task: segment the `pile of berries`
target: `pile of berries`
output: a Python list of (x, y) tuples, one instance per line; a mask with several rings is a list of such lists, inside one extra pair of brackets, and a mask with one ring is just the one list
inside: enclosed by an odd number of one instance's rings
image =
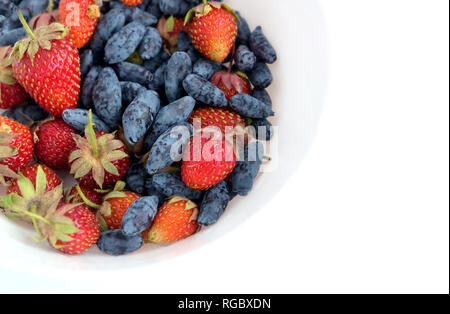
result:
[[(268, 65), (276, 62), (277, 54), (259, 26), (252, 32), (242, 16), (221, 1), (191, 0), (0, 0), (0, 108), (4, 109), (0, 118), (0, 181), (5, 191), (0, 199), (0, 209), (8, 218), (27, 221), (36, 229), (35, 241), (48, 241), (51, 246), (64, 253), (73, 255), (82, 253), (96, 244), (101, 251), (111, 255), (122, 255), (136, 251), (146, 243), (171, 243), (191, 236), (201, 228), (216, 223), (235, 196), (248, 194), (262, 166), (264, 150), (263, 142), (271, 140), (274, 131), (268, 118), (274, 115), (271, 98), (266, 90), (274, 81)], [(70, 173), (77, 182), (73, 188), (65, 191), (55, 170)]]

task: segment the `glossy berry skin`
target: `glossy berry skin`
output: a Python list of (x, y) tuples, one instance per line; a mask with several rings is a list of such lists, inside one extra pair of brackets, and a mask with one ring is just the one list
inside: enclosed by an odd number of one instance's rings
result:
[(238, 114), (230, 110), (222, 108), (217, 108), (203, 107), (195, 110), (191, 115), (189, 119), (189, 123), (194, 123), (194, 119), (200, 119), (201, 123), (201, 128), (205, 128), (210, 126), (214, 126), (220, 128), (224, 135), (228, 126), (233, 128), (238, 127), (246, 128), (246, 124), (243, 118)]
[(0, 47), (0, 109), (8, 109), (16, 106), (22, 103), (27, 99), (27, 95), (24, 89), (20, 85), (14, 78), (12, 74), (12, 69), (10, 63), (7, 58), (11, 51), (10, 47)]
[(277, 59), (277, 54), (275, 50), (268, 40), (266, 36), (263, 34), (261, 26), (259, 26), (249, 35), (249, 41), (250, 47), (253, 52), (258, 58), (260, 60), (265, 63), (269, 64), (273, 64)]
[(252, 90), (251, 84), (246, 78), (242, 77), (237, 74), (233, 73), (229, 73), (221, 71), (214, 74), (210, 81), (222, 91), (223, 91), (227, 100), (229, 100), (234, 96), (238, 94), (246, 94), (250, 95)]
[(56, 117), (61, 117), (63, 110), (77, 107), (78, 98), (80, 89), (80, 62), (78, 50), (73, 45), (67, 37), (60, 40), (55, 40), (51, 41), (52, 46), (51, 50), (39, 49), (35, 56), (33, 65), (29, 55), (25, 54), (21, 61), (15, 60), (12, 66), (14, 75), (17, 80), (41, 107)]
[(222, 64), (208, 59), (204, 58), (200, 59), (194, 64), (193, 69), (193, 73), (198, 75), (208, 80), (217, 72), (221, 70), (222, 66)]
[(243, 116), (251, 118), (266, 118), (274, 115), (274, 113), (269, 105), (249, 95), (245, 94), (239, 94), (231, 98), (229, 103), (231, 108), (235, 111)]
[(79, 229), (79, 231), (69, 235), (73, 240), (69, 242), (56, 241), (56, 246), (63, 245), (65, 246), (57, 249), (62, 253), (72, 255), (78, 255), (88, 250), (98, 241), (100, 234), (100, 225), (95, 215), (89, 209), (87, 205), (82, 204), (68, 211), (64, 216), (70, 218), (74, 223), (75, 227)]
[[(180, 200), (173, 202), (170, 200), (163, 205), (158, 212), (151, 227), (148, 231), (144, 231), (143, 234), (144, 241), (156, 243), (172, 243), (186, 238), (196, 233), (199, 227), (196, 220), (197, 220), (198, 211), (197, 207), (189, 208), (196, 205), (186, 199), (180, 198)], [(194, 204), (189, 207), (188, 204)]]
[(0, 89), (1, 89), (0, 93), (1, 97), (0, 104), (0, 109), (8, 109), (16, 106), (22, 103), (27, 100), (27, 95), (25, 91), (18, 83), (11, 85), (9, 85), (5, 83), (0, 82)]
[[(194, 190), (205, 190), (214, 186), (226, 178), (233, 170), (236, 164), (236, 156), (231, 143), (224, 139), (210, 139), (198, 132), (191, 140), (187, 149), (186, 149), (182, 164), (182, 178), (185, 184), (190, 188)], [(204, 151), (205, 144), (209, 146), (209, 151)]]
[(204, 226), (209, 226), (217, 222), (224, 212), (231, 198), (229, 193), (228, 186), (226, 181), (223, 181), (213, 187), (205, 193), (205, 196), (200, 206), (198, 221), (199, 225)]
[[(130, 161), (128, 156), (121, 159), (117, 160), (111, 162), (117, 169), (119, 176), (110, 173), (106, 171), (103, 184), (103, 187), (107, 187), (112, 185), (123, 178), (126, 174), (128, 170), (130, 165)], [(88, 174), (78, 179), (77, 180), (80, 186), (93, 189), (98, 187), (98, 186), (94, 179), (92, 173), (92, 169)], [(94, 131), (97, 138), (108, 133), (103, 131)], [(119, 150), (123, 151), (128, 154), (126, 147), (121, 147)], [(120, 139), (116, 136), (116, 140)], [(69, 165), (71, 167), (73, 163)]]
[(224, 92), (210, 82), (204, 78), (198, 75), (194, 74), (190, 74), (185, 78), (183, 82), (183, 86), (188, 95), (192, 97), (196, 100), (204, 104), (216, 107), (226, 107), (228, 104), (228, 102)]
[(126, 191), (127, 192), (122, 192), (126, 195), (125, 197), (111, 198), (104, 201), (109, 203), (111, 207), (111, 214), (112, 215), (108, 216), (102, 215), (107, 225), (109, 230), (113, 230), (120, 229), (121, 227), (122, 220), (129, 207), (133, 204), (134, 201), (141, 197), (141, 196), (135, 193)]
[(16, 172), (20, 169), (24, 168), (30, 161), (32, 157), (33, 153), (33, 141), (32, 136), (28, 128), (22, 124), (8, 118), (0, 116), (0, 133), (4, 133), (9, 134), (9, 133), (18, 134), (9, 142), (9, 146), (15, 146), (18, 150), (18, 154), (10, 157), (0, 160), (0, 164), (8, 166), (12, 171)]
[[(103, 202), (103, 198), (104, 194), (97, 192), (93, 189), (89, 189), (84, 187), (80, 187), (80, 188), (82, 192), (89, 201), (100, 206)], [(76, 187), (73, 187), (68, 195), (66, 199), (67, 202), (72, 203), (82, 203), (84, 202), (77, 190)], [(95, 210), (95, 208), (90, 207), (91, 210)]]
[(77, 147), (72, 135), (77, 133), (75, 129), (70, 126), (60, 119), (56, 119), (45, 122), (41, 125), (39, 127), (35, 133), (35, 153), (38, 159), (43, 163), (53, 169), (68, 169), (69, 157), (72, 151)]
[(131, 6), (136, 6), (142, 3), (145, 0), (122, 0), (122, 2), (124, 5)]
[[(100, 17), (100, 7), (97, 5), (95, 0), (61, 0), (59, 7), (59, 21), (64, 24), (71, 27), (68, 36), (77, 48), (83, 48), (89, 41), (92, 37), (94, 33)], [(71, 21), (75, 9), (79, 10), (79, 17), (77, 20)], [(75, 25), (75, 22), (79, 22), (79, 25)]]
[(236, 39), (238, 27), (237, 22), (232, 14), (224, 9), (211, 6), (210, 5), (211, 11), (202, 16), (195, 16), (188, 25), (188, 32), (196, 49), (211, 60), (219, 62), (223, 62), (230, 53)]
[[(61, 181), (57, 175), (53, 170), (48, 167), (44, 165), (36, 164), (29, 166), (22, 170), (21, 173), (32, 182), (36, 188), (36, 179), (38, 167), (41, 166), (46, 176), (47, 181), (46, 192), (50, 191), (54, 189), (61, 184)], [(17, 179), (15, 179), (8, 188), (8, 194), (15, 193), (22, 197), (19, 187), (17, 183)]]
[(98, 247), (103, 253), (114, 256), (119, 256), (129, 254), (136, 251), (142, 247), (144, 243), (143, 239), (141, 235), (128, 236), (123, 233), (119, 228), (118, 230), (109, 230), (101, 234), (97, 244)]

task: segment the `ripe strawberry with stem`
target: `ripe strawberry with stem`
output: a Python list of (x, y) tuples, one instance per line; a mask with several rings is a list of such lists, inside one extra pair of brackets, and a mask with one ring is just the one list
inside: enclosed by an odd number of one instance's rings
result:
[(59, 7), (59, 21), (69, 27), (69, 32), (68, 36), (77, 48), (81, 49), (86, 45), (93, 36), (101, 15), (99, 1), (95, 0), (61, 0)]
[(199, 228), (197, 223), (198, 211), (197, 205), (193, 202), (183, 197), (178, 196), (174, 196), (167, 201), (160, 209), (153, 222), (152, 226), (147, 230), (142, 233), (145, 242), (160, 243), (170, 243), (181, 240), (190, 236), (197, 232)]
[(216, 134), (212, 135), (201, 131), (194, 135), (186, 149), (182, 163), (182, 179), (187, 186), (194, 190), (205, 190), (214, 186), (229, 176), (236, 165), (236, 156), (234, 150), (234, 145), (222, 136), (218, 137)]
[(7, 178), (16, 178), (17, 171), (25, 167), (30, 161), (33, 155), (33, 141), (32, 136), (28, 128), (22, 124), (8, 118), (0, 116), (0, 183), (6, 185)]
[(55, 120), (50, 120), (43, 123), (36, 129), (34, 134), (35, 146), (35, 152), (36, 156), (40, 161), (53, 169), (68, 169), (69, 157), (72, 152), (76, 147), (76, 144), (73, 138), (73, 134), (77, 134), (76, 130), (67, 124), (61, 119), (53, 119)]
[(7, 46), (8, 47), (0, 47), (0, 109), (8, 109), (16, 106), (24, 102), (27, 98), (27, 94), (14, 77), (12, 67), (11, 67), (13, 59), (9, 57), (11, 47)]
[(105, 229), (109, 230), (113, 230), (120, 229), (123, 217), (127, 211), (134, 201), (141, 197), (141, 195), (128, 191), (122, 191), (125, 186), (125, 182), (119, 181), (116, 185), (113, 191), (107, 194), (104, 198), (103, 204), (99, 208), (99, 219), (103, 225)]
[(107, 187), (113, 185), (125, 176), (130, 165), (129, 155), (122, 141), (113, 133), (107, 133), (103, 131), (94, 131), (92, 120), (92, 111), (90, 110), (88, 116), (89, 123), (86, 125), (84, 137), (74, 134), (74, 139), (77, 145), (77, 149), (72, 152), (69, 158), (70, 167), (70, 171), (81, 186), (89, 188)]
[(11, 218), (18, 218), (31, 221), (36, 225), (36, 220), (28, 212), (37, 215), (44, 215), (53, 202), (60, 199), (62, 194), (62, 185), (60, 180), (54, 172), (49, 168), (43, 165), (36, 164), (26, 168), (21, 172), (17, 176), (7, 190), (7, 195), (1, 200), (1, 207), (5, 208), (7, 216)]
[(33, 32), (27, 24), (19, 10), (18, 12), (19, 18), (27, 32), (29, 36), (15, 43), (12, 53), (14, 60), (12, 66), (14, 76), (20, 84), (33, 98), (41, 107), (56, 117), (61, 117), (62, 113), (65, 109), (72, 109), (77, 107), (78, 98), (80, 89), (80, 60), (78, 51), (73, 45), (67, 36), (67, 30), (63, 24), (56, 23), (46, 26), (42, 26)]
[(185, 24), (193, 43), (194, 47), (211, 60), (219, 62), (223, 62), (231, 52), (236, 40), (238, 28), (237, 23), (240, 19), (231, 8), (225, 4), (213, 1), (209, 2), (203, 0), (203, 3), (188, 12), (185, 19)]

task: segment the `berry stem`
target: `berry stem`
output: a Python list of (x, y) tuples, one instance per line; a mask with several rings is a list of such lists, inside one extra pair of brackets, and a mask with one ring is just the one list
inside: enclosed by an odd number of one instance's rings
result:
[(92, 110), (89, 110), (88, 117), (88, 125), (89, 135), (87, 134), (85, 135), (90, 137), (91, 144), (94, 157), (98, 157), (99, 155), (98, 149), (97, 140), (93, 127), (92, 116)]
[(208, 1), (207, 0), (203, 0), (203, 2), (206, 6), (208, 3)]
[(48, 13), (52, 13), (54, 6), (53, 0), (49, 0), (49, 4), (47, 10)]
[[(42, 238), (44, 237), (39, 227), (38, 223), (37, 218), (33, 217), (30, 219), (32, 219), (33, 225), (40, 238)], [(33, 214), (37, 214), (36, 211), (36, 205), (33, 205), (31, 209), (31, 211)]]
[(34, 218), (43, 222), (51, 226), (54, 224), (50, 221), (39, 215), (25, 210), (19, 209), (14, 209), (14, 210), (27, 216), (33, 219)]
[(81, 189), (79, 185), (76, 185), (76, 189), (80, 197), (81, 197), (85, 204), (89, 206), (90, 207), (98, 209), (100, 208), (100, 205), (94, 203), (89, 200), (84, 194)]
[(26, 31), (33, 40), (37, 39), (36, 38), (33, 32), (27, 23), (19, 9), (17, 12), (19, 19), (23, 26)]

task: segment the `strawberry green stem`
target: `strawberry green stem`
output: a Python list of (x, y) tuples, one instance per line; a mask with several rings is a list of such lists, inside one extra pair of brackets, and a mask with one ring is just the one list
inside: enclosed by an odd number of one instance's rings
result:
[[(38, 223), (37, 218), (33, 217), (30, 219), (32, 219), (33, 225), (40, 238), (43, 238), (43, 235), (39, 227)], [(31, 209), (31, 212), (34, 214), (36, 214), (36, 205), (33, 205)]]
[(53, 0), (49, 0), (49, 4), (47, 10), (48, 13), (52, 13), (54, 6)]
[(53, 223), (43, 217), (39, 215), (25, 210), (20, 209), (16, 209), (14, 210), (25, 215), (33, 219), (34, 218), (43, 222), (51, 226), (53, 225)]
[(19, 9), (17, 12), (19, 19), (23, 26), (26, 31), (33, 40), (36, 39), (36, 38), (33, 32), (27, 23)]
[(206, 6), (208, 3), (208, 1), (207, 0), (203, 0), (203, 2)]
[(92, 148), (93, 153), (94, 157), (98, 157), (99, 155), (98, 149), (97, 140), (93, 127), (92, 116), (92, 110), (89, 110), (88, 117), (88, 123), (89, 135), (87, 134), (85, 135), (90, 137)]
[(90, 207), (98, 209), (100, 208), (100, 205), (94, 203), (89, 200), (84, 194), (81, 189), (79, 185), (76, 185), (76, 189), (80, 197), (81, 197), (85, 204), (89, 206)]

